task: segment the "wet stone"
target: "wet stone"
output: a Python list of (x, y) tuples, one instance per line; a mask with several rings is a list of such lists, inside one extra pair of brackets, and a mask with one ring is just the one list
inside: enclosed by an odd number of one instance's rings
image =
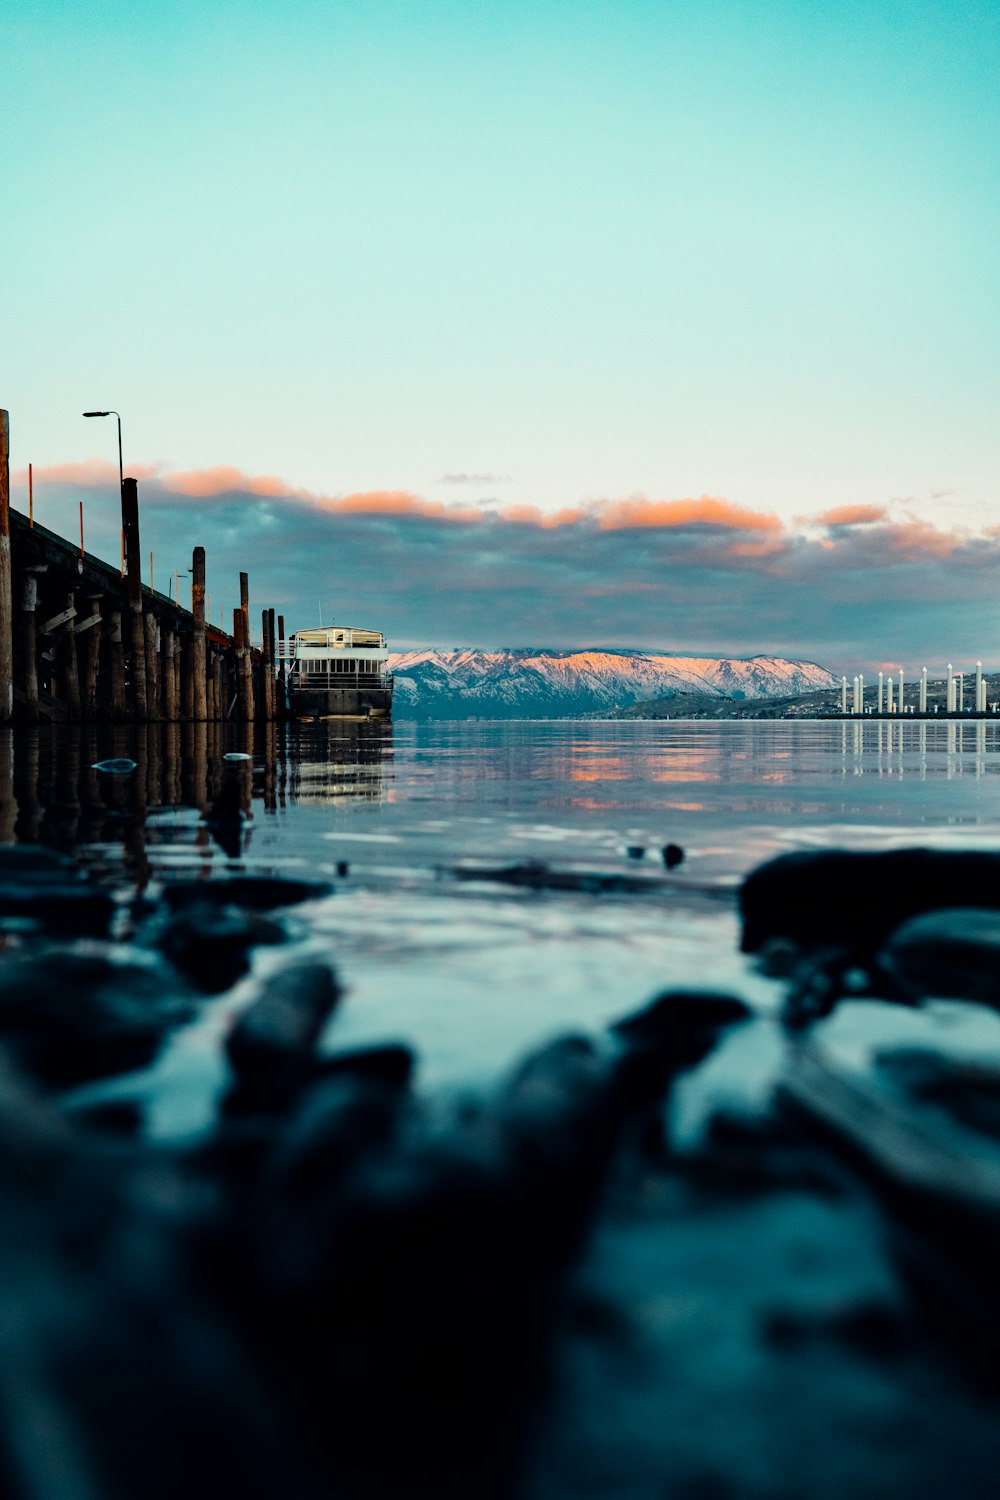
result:
[(169, 882), (163, 888), (163, 901), (173, 911), (208, 902), (221, 906), (233, 906), (265, 911), (322, 897), (329, 894), (333, 888), (327, 883), (265, 876), (235, 876), (221, 879)]
[(770, 861), (747, 876), (740, 893), (743, 952), (757, 952), (773, 938), (791, 939), (807, 949), (849, 943), (852, 953), (863, 956), (874, 953), (903, 921), (923, 913), (954, 908), (978, 907), (1000, 912), (1000, 854), (912, 849), (867, 853), (838, 850), (793, 852)]
[(662, 856), (663, 862), (667, 869), (673, 869), (680, 865), (684, 860), (685, 856), (685, 852), (682, 847), (674, 843), (668, 843), (662, 850)]
[(288, 939), (284, 929), (269, 918), (234, 907), (220, 907), (206, 902), (186, 907), (168, 919), (156, 936), (155, 946), (195, 987), (207, 993), (218, 993), (230, 987), (249, 970), (252, 950), (255, 946), (280, 944)]
[(152, 1060), (167, 1032), (191, 1018), (193, 1008), (163, 964), (120, 956), (122, 950), (89, 943), (51, 949), (39, 954), (7, 956), (0, 965), (0, 1034), (27, 1072), (54, 1087), (140, 1068)]
[(260, 996), (239, 1015), (226, 1041), (226, 1052), (237, 1079), (239, 1091), (265, 1099), (270, 1092), (307, 1079), (315, 1045), (342, 992), (331, 968), (324, 963), (308, 962), (289, 967), (270, 975)]
[(914, 997), (937, 996), (974, 1000), (1000, 1008), (1000, 911), (959, 908), (925, 914), (906, 922), (894, 932), (880, 954), (880, 964), (901, 989)]

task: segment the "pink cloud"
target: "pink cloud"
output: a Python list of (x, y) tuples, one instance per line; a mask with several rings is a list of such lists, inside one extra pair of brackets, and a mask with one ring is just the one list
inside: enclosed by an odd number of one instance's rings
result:
[(833, 508), (821, 514), (818, 518), (820, 522), (829, 526), (840, 526), (866, 524), (885, 521), (889, 517), (885, 507), (862, 504), (849, 504)]
[(297, 491), (278, 476), (251, 476), (233, 466), (222, 465), (203, 469), (161, 473), (158, 477), (163, 487), (174, 492), (200, 498), (230, 493), (251, 493), (263, 496), (297, 495), (304, 498), (305, 492)]
[(610, 530), (649, 528), (676, 528), (700, 524), (742, 531), (781, 531), (781, 523), (775, 515), (742, 508), (722, 498), (708, 496), (675, 500), (651, 501), (641, 495), (624, 500), (602, 504), (598, 512), (601, 529)]

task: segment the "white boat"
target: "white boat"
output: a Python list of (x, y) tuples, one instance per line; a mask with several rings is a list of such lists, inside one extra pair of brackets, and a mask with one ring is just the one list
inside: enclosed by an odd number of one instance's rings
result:
[(391, 718), (393, 675), (387, 670), (388, 654), (386, 638), (378, 631), (346, 627), (298, 630), (290, 639), (287, 685), (290, 712), (295, 717)]

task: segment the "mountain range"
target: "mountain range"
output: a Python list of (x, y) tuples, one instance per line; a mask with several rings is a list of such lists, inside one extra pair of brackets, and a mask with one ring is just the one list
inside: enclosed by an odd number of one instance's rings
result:
[(469, 649), (415, 651), (390, 654), (388, 665), (395, 675), (394, 716), (424, 719), (575, 717), (693, 692), (715, 699), (745, 700), (787, 696), (832, 688), (837, 682), (831, 673), (815, 663), (768, 656), (722, 658), (612, 649), (561, 651), (524, 648), (492, 651)]

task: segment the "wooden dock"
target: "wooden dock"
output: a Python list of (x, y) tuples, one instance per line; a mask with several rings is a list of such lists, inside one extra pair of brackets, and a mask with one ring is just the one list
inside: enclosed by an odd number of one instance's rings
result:
[(192, 552), (192, 610), (142, 582), (137, 481), (126, 476), (121, 484), (123, 559), (118, 568), (84, 552), (83, 546), (55, 534), (9, 506), (9, 413), (0, 409), (0, 723), (136, 722), (267, 722), (284, 717), (285, 695), (275, 665), (283, 657), (284, 623), (270, 608), (262, 611), (260, 648), (251, 645), (248, 574), (240, 573), (240, 606), (234, 610), (232, 635), (212, 626), (205, 617), (205, 549), (196, 545)]

